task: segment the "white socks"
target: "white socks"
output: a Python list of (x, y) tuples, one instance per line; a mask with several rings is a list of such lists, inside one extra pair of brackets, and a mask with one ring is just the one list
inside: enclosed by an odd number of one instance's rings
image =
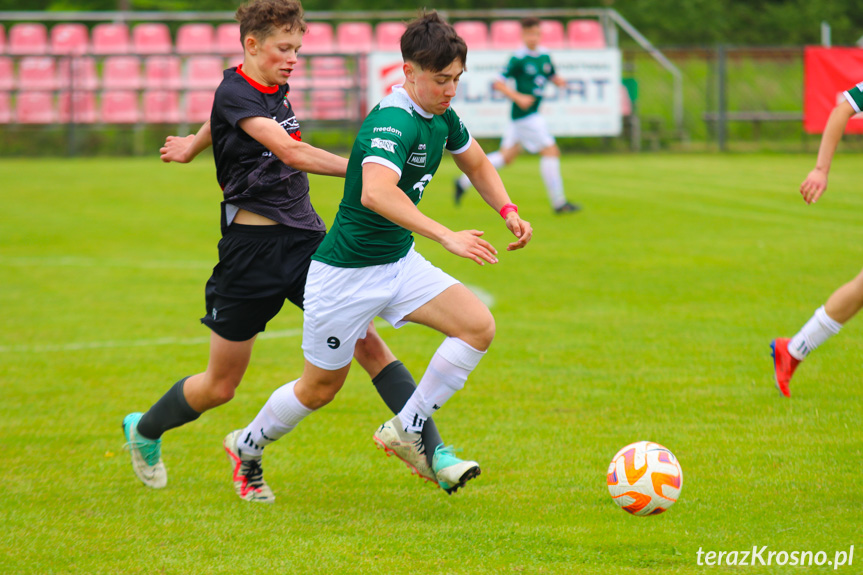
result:
[(549, 200), (553, 208), (556, 209), (564, 205), (567, 201), (564, 194), (563, 183), (560, 171), (560, 157), (542, 156), (540, 160), (540, 172), (546, 188)]
[(257, 456), (261, 455), (264, 447), (285, 435), (296, 427), (299, 422), (313, 411), (302, 404), (297, 398), (294, 391), (296, 380), (282, 386), (273, 393), (256, 417), (243, 431), (238, 441), (238, 447), (246, 454)]
[(794, 337), (790, 341), (788, 345), (788, 350), (791, 355), (799, 360), (803, 360), (816, 348), (832, 336), (837, 334), (843, 326), (828, 316), (823, 306), (817, 309), (812, 317)]
[(460, 339), (447, 337), (434, 355), (418, 386), (398, 415), (405, 430), (412, 433), (420, 433), (426, 420), (459, 390), (463, 388), (470, 373), (478, 364), (485, 353), (475, 349)]
[[(498, 150), (487, 155), (488, 159), (497, 170), (504, 166), (505, 162), (503, 156)], [(458, 180), (459, 185), (466, 191), (470, 189), (473, 186), (466, 174), (462, 174)]]

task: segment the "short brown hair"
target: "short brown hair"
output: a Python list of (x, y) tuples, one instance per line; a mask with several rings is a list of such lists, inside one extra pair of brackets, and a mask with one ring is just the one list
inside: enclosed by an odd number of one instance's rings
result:
[(523, 29), (531, 28), (536, 27), (540, 25), (540, 20), (535, 17), (524, 17), (520, 22), (522, 30)]
[(242, 43), (249, 34), (261, 42), (278, 30), (290, 31), (298, 29), (305, 34), (307, 26), (304, 20), (304, 12), (299, 0), (252, 0), (238, 7), (234, 17), (240, 24), (240, 35)]
[(401, 38), (400, 45), (403, 59), (418, 64), (421, 68), (435, 72), (441, 71), (457, 59), (466, 67), (467, 47), (465, 41), (460, 37), (452, 26), (448, 23), (435, 11), (423, 14), (408, 24), (407, 28)]

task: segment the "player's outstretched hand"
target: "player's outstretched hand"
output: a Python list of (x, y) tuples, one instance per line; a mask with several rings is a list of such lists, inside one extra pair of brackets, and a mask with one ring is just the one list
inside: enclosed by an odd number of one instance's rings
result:
[(482, 266), (486, 262), (493, 264), (498, 262), (497, 256), (497, 250), (488, 242), (480, 237), (485, 233), (477, 230), (464, 230), (449, 234), (441, 243), (445, 249), (456, 255), (472, 260)]
[(160, 156), (162, 161), (166, 163), (172, 162), (187, 163), (191, 160), (188, 156), (187, 153), (196, 135), (192, 134), (184, 137), (170, 136), (167, 137), (164, 145), (160, 150)]
[(816, 168), (811, 171), (801, 185), (800, 190), (804, 200), (807, 204), (811, 204), (817, 201), (826, 189), (827, 185), (827, 174), (820, 169)]
[(530, 223), (520, 218), (517, 212), (511, 212), (507, 214), (506, 223), (506, 227), (519, 239), (507, 245), (507, 251), (512, 251), (525, 247), (532, 237), (532, 228)]

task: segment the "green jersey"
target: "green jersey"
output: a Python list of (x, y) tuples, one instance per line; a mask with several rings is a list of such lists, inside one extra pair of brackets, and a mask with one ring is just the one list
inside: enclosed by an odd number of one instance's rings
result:
[(334, 223), (312, 259), (337, 267), (365, 267), (395, 262), (406, 255), (414, 242), (411, 232), (363, 206), (361, 202), (363, 165), (368, 162), (378, 163), (391, 169), (399, 175), (398, 187), (417, 205), (440, 164), (444, 148), (456, 154), (466, 151), (471, 143), (471, 136), (455, 112), (450, 108), (442, 115), (429, 114), (412, 101), (406, 91), (399, 85), (369, 113), (363, 123), (352, 149), (347, 170), (344, 192)]
[(863, 112), (863, 81), (852, 88), (843, 93), (845, 97), (849, 102), (857, 113)]
[(541, 48), (536, 51), (531, 51), (526, 48), (522, 48), (512, 56), (502, 74), (504, 78), (514, 80), (516, 92), (533, 95), (536, 99), (532, 106), (526, 110), (513, 103), (511, 114), (512, 119), (516, 120), (537, 112), (541, 102), (545, 85), (549, 79), (555, 75), (555, 70), (548, 52)]

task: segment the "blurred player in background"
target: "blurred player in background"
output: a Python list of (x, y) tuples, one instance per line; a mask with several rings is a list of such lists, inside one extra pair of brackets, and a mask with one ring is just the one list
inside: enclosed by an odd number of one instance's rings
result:
[[(776, 338), (772, 344), (776, 385), (784, 397), (790, 397), (790, 381), (798, 365), (815, 349), (839, 331), (844, 323), (854, 317), (863, 306), (863, 271), (853, 279), (835, 291), (793, 338)], [(826, 190), (831, 163), (838, 144), (851, 117), (863, 110), (863, 81), (842, 94), (843, 98), (831, 113), (822, 136), (815, 167), (801, 184), (800, 191), (806, 204), (814, 204)]]
[[(435, 353), (415, 392), (395, 417), (381, 425), (374, 435), (375, 443), (413, 467), (422, 466), (426, 459), (422, 432), (429, 417), (461, 388), (490, 345), (496, 329), (491, 312), (469, 289), (422, 257), (414, 248), (414, 233), (438, 242), (449, 252), (481, 264), (498, 262), (495, 248), (476, 230), (453, 231), (422, 213), (417, 207), (440, 164), (445, 147), (453, 154), (457, 167), (470, 176), (484, 200), (504, 218), (505, 225), (516, 238), (507, 250), (523, 249), (533, 233), (510, 200), (498, 174), (450, 105), (466, 63), (467, 48), (462, 38), (434, 11), (410, 22), (401, 39), (405, 84), (396, 86), (367, 116), (355, 141), (348, 165), (344, 195), (331, 230), (313, 257), (305, 292), (303, 343), (305, 366), (300, 378), (277, 389), (248, 427), (228, 433), (224, 445), (231, 459), (260, 460), (265, 447), (293, 430), (309, 414), (331, 402), (342, 386), (349, 371), (354, 343), (364, 335), (371, 319), (379, 315), (397, 328), (412, 322), (430, 327), (447, 336)], [(478, 463), (455, 458), (452, 448), (439, 446), (434, 452), (432, 469), (441, 488), (451, 493), (481, 472)], [(242, 480), (244, 469), (237, 467), (234, 473), (235, 483)]]
[[(180, 379), (146, 413), (131, 413), (123, 419), (123, 428), (136, 476), (150, 488), (163, 488), (167, 482), (167, 472), (161, 458), (161, 434), (195, 420), (205, 411), (231, 401), (248, 365), (255, 339), (288, 300), (301, 308), (310, 258), (324, 237), (326, 227), (310, 203), (307, 172), (344, 178), (348, 160), (302, 142), (300, 126), (289, 101), (287, 83), (296, 61), (306, 26), (301, 5), (296, 0), (255, 0), (237, 10), (245, 53), (243, 65), (226, 70), (215, 97), (211, 119), (195, 135), (184, 138), (168, 137), (161, 151), (163, 161), (187, 163), (212, 144), (219, 183), (224, 193), (219, 261), (206, 285), (206, 315), (201, 321), (211, 329), (210, 353), (206, 371)], [(401, 409), (416, 388), (412, 376), (369, 325), (368, 334), (351, 351), (371, 377), (382, 398), (394, 413)], [(241, 496), (247, 499), (272, 500), (272, 494), (259, 485), (260, 469), (248, 468), (245, 473)], [(443, 443), (433, 423), (424, 429), (423, 440), (433, 448)]]
[[(560, 87), (566, 87), (566, 81), (556, 73), (548, 52), (540, 46), (540, 20), (532, 17), (521, 20), (522, 36), (525, 46), (511, 57), (501, 77), (492, 86), (512, 101), (511, 120), (507, 126), (499, 150), (487, 155), (493, 166), (498, 169), (513, 162), (523, 148), (530, 153), (540, 155), (540, 172), (552, 207), (556, 213), (569, 213), (578, 211), (581, 207), (566, 200), (560, 168), (560, 151), (539, 110), (545, 86), (549, 81)], [(467, 175), (461, 175), (455, 182), (455, 203), (459, 204), (465, 192), (470, 189), (471, 183)], [(508, 84), (508, 80), (514, 81), (514, 88)]]

